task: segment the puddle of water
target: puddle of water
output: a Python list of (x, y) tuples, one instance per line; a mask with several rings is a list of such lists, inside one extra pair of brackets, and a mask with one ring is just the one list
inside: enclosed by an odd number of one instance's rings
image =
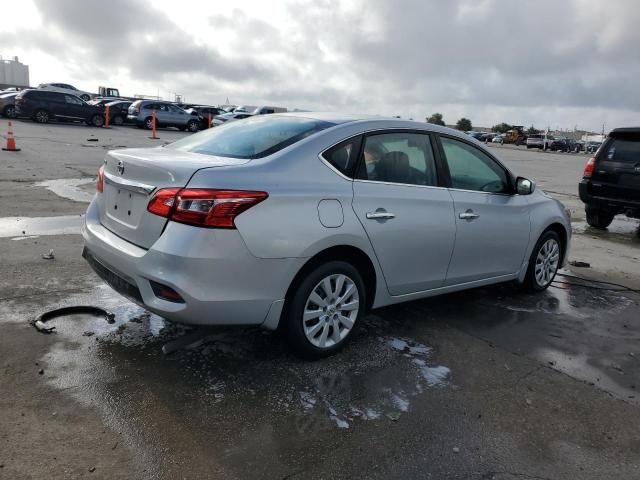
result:
[(45, 235), (79, 234), (84, 221), (84, 215), (71, 215), (67, 216), (47, 217), (6, 217), (0, 218), (0, 238), (15, 237), (19, 237), (14, 239), (29, 237), (32, 238), (36, 236)]
[(94, 194), (77, 187), (95, 182), (95, 178), (85, 177), (87, 178), (71, 179), (58, 179), (39, 182), (33, 185), (37, 187), (43, 187), (57, 195), (74, 201), (87, 203), (91, 202)]
[(636, 243), (640, 241), (640, 223), (632, 219), (621, 217), (614, 219), (610, 226), (605, 230), (601, 230), (591, 227), (584, 221), (580, 221), (572, 222), (572, 233), (579, 234), (591, 235), (600, 238), (612, 240), (624, 240)]

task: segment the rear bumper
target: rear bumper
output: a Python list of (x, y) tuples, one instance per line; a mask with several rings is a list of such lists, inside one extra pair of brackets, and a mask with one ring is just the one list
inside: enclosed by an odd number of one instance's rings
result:
[[(246, 247), (237, 230), (223, 230), (205, 229), (169, 222), (163, 234), (148, 251), (115, 235), (100, 224), (95, 200), (88, 209), (82, 232), (85, 244), (84, 256), (97, 274), (118, 292), (147, 309), (173, 322), (197, 325), (262, 325), (268, 328), (277, 327), (286, 292), (291, 281), (305, 259), (261, 259), (253, 256)], [(170, 287), (184, 299), (184, 303), (177, 303), (157, 298), (151, 286), (151, 281)]]
[(625, 199), (604, 197), (592, 195), (589, 191), (589, 187), (590, 181), (586, 180), (582, 180), (579, 184), (579, 195), (582, 202), (588, 205), (600, 208), (620, 211), (621, 212), (629, 210), (634, 210), (640, 213), (640, 202)]

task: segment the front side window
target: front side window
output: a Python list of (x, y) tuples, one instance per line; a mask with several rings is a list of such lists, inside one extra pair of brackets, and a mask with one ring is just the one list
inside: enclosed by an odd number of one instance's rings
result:
[(509, 193), (509, 184), (507, 174), (494, 160), (477, 148), (458, 140), (442, 137), (441, 140), (450, 174), (452, 188), (492, 193)]
[(215, 128), (187, 137), (166, 146), (166, 148), (173, 148), (184, 151), (227, 157), (250, 159), (268, 156), (307, 137), (334, 125), (332, 123), (311, 118), (283, 116), (255, 116), (240, 122), (228, 122)]
[(437, 186), (437, 172), (430, 138), (428, 134), (397, 132), (399, 133), (386, 133), (367, 136), (364, 141), (363, 158), (359, 169), (358, 178), (375, 181), (416, 185)]
[(322, 157), (345, 176), (351, 176), (354, 169), (359, 151), (361, 139), (361, 135), (344, 141), (328, 150), (322, 154)]

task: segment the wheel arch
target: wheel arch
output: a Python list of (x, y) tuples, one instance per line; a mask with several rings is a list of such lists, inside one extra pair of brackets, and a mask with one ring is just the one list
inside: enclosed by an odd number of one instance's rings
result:
[(330, 261), (343, 261), (351, 264), (358, 270), (365, 284), (366, 292), (366, 311), (370, 310), (373, 304), (378, 284), (376, 270), (372, 260), (364, 251), (357, 247), (350, 245), (337, 245), (322, 250), (308, 259), (295, 275), (288, 288), (285, 297), (285, 305), (291, 299), (295, 290), (304, 278), (309, 273), (320, 265)]
[(569, 238), (568, 233), (564, 225), (558, 222), (556, 222), (549, 225), (541, 234), (542, 235), (548, 231), (552, 231), (558, 234), (561, 242), (562, 252), (562, 258), (560, 263), (561, 267), (565, 263), (568, 252), (568, 247)]

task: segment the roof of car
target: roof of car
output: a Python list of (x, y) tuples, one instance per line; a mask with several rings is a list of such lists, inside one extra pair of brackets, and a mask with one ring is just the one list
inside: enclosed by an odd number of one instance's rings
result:
[(640, 134), (640, 127), (623, 127), (621, 128), (616, 128), (612, 130), (609, 134), (609, 136), (622, 136), (626, 135), (631, 134), (635, 135)]

